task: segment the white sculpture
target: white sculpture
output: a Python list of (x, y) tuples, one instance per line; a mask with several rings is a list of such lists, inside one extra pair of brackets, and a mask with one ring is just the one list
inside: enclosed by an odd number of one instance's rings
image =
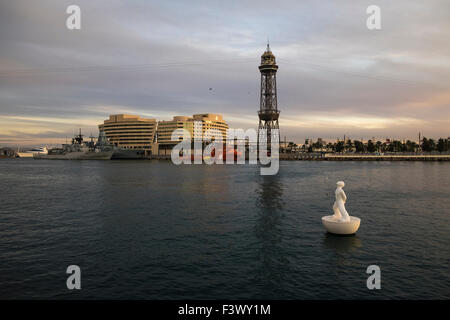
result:
[(336, 199), (333, 206), (334, 215), (326, 216), (322, 217), (322, 222), (327, 231), (331, 233), (338, 234), (354, 234), (358, 229), (360, 225), (360, 219), (349, 215), (345, 208), (345, 203), (347, 199), (346, 194), (342, 188), (346, 185), (343, 181), (339, 181), (336, 183), (337, 187), (335, 193), (335, 197)]
[(350, 217), (348, 213), (345, 208), (345, 203), (347, 199), (346, 195), (343, 189), (342, 189), (345, 185), (344, 181), (339, 181), (336, 183), (337, 187), (335, 191), (335, 197), (336, 199), (333, 206), (334, 214), (334, 218), (343, 222), (347, 222), (350, 221)]

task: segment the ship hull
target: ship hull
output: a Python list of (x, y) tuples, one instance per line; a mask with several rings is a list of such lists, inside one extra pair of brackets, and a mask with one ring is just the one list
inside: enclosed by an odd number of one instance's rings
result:
[(25, 153), (20, 152), (16, 154), (19, 156), (17, 157), (24, 158), (33, 158), (34, 156), (34, 154), (33, 153), (29, 153), (23, 152)]
[(120, 149), (115, 149), (111, 159), (115, 160), (118, 159), (143, 159), (144, 157), (144, 151), (142, 150), (121, 149)]
[(35, 155), (34, 158), (36, 159), (59, 160), (110, 160), (112, 156), (113, 152), (114, 151), (104, 151), (100, 152), (71, 152), (63, 154), (48, 155)]

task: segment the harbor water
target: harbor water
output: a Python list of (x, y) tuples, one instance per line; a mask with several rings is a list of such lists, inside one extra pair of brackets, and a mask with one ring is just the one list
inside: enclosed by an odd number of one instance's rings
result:
[[(168, 161), (56, 161), (25, 159), (1, 159), (0, 164), (0, 299), (339, 299), (450, 299), (450, 293), (450, 162), (379, 162), (349, 161), (337, 162), (291, 161), (281, 162), (278, 176), (261, 176), (256, 165), (174, 165)], [(361, 227), (355, 236), (340, 237), (327, 234), (321, 223), (321, 216), (332, 214), (335, 182), (344, 179), (348, 199), (346, 206), (350, 214), (361, 218)], [(68, 265), (78, 265), (81, 269), (81, 290), (68, 290), (66, 286)], [(381, 290), (369, 290), (366, 285), (368, 265), (378, 265), (381, 270)]]

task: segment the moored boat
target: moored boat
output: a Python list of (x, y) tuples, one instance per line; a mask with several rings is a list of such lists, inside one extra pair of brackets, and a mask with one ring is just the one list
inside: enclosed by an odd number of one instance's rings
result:
[(110, 160), (114, 152), (114, 147), (104, 142), (104, 140), (100, 135), (97, 143), (94, 143), (92, 136), (90, 142), (84, 141), (83, 136), (80, 128), (80, 133), (73, 138), (71, 144), (63, 144), (61, 148), (55, 148), (51, 149), (45, 154), (35, 154), (32, 156), (36, 159), (63, 160)]
[(31, 158), (35, 156), (36, 155), (44, 155), (48, 154), (48, 151), (46, 147), (36, 147), (24, 152), (17, 152), (17, 156), (21, 158)]

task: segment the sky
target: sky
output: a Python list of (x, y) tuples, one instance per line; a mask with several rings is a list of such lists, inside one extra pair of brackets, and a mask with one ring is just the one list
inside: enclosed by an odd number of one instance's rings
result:
[[(209, 1), (66, 0), (0, 0), (0, 145), (29, 145), (62, 143), (81, 128), (86, 135), (98, 135), (98, 125), (112, 114), (127, 113), (166, 121), (177, 115), (190, 115), (198, 113), (221, 113), (232, 128), (258, 128), (258, 119), (260, 75), (258, 67), (268, 39), (279, 66), (277, 78), (281, 136), (289, 141), (303, 142), (305, 138), (334, 140), (345, 135), (353, 139), (385, 138), (416, 139), (420, 131), (424, 137), (450, 137), (450, 2), (446, 0), (294, 1)], [(66, 29), (66, 7), (76, 3), (81, 9), (81, 30)], [(381, 30), (368, 30), (366, 7), (374, 4), (381, 8)]]

